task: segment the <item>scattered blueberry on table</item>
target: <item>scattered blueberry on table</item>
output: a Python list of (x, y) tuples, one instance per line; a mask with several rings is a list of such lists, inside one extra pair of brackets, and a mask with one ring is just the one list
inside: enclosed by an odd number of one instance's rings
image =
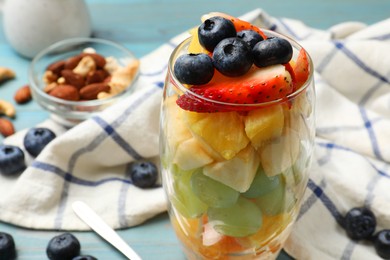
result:
[(35, 157), (39, 155), (40, 153), (48, 143), (52, 141), (56, 136), (50, 129), (41, 127), (36, 127), (38, 128), (31, 128), (26, 134), (23, 141), (25, 148), (28, 152), (30, 154)]
[(0, 145), (0, 174), (8, 176), (15, 175), (22, 172), (26, 167), (25, 162), (25, 158), (24, 153), (19, 147), (11, 145)]
[(354, 208), (348, 211), (345, 217), (345, 228), (347, 233), (350, 238), (356, 240), (365, 239), (369, 239), (375, 231), (376, 225), (376, 219), (372, 211), (366, 208), (362, 207), (360, 208)]
[(79, 241), (75, 236), (70, 233), (67, 232), (56, 236), (52, 238), (49, 242), (47, 246), (46, 252), (49, 259), (52, 260), (71, 260), (75, 257), (76, 257), (80, 254), (81, 246)]
[(12, 260), (16, 259), (16, 252), (15, 243), (13, 238), (12, 235), (9, 234), (4, 232), (0, 232), (0, 260)]
[(376, 251), (379, 256), (384, 259), (390, 259), (390, 229), (381, 230), (374, 234), (376, 227), (376, 218), (373, 212), (369, 209), (365, 207), (356, 207), (348, 211), (344, 218), (343, 227), (350, 238), (356, 241), (365, 240), (373, 242)]
[(378, 255), (383, 258), (386, 259), (390, 259), (390, 231), (389, 229), (385, 229), (380, 231), (376, 234), (374, 241), (374, 246)]
[(134, 185), (141, 188), (148, 188), (153, 187), (156, 183), (158, 176), (158, 170), (155, 164), (151, 162), (147, 161), (135, 161), (130, 164), (130, 168), (129, 170), (131, 179)]

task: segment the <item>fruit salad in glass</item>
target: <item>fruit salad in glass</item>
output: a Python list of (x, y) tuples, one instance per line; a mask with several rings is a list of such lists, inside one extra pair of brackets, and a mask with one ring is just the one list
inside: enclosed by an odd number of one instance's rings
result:
[(247, 22), (222, 13), (210, 13), (202, 17), (202, 24), (190, 31), (191, 36), (175, 49), (170, 57), (162, 102), (160, 142), (163, 182), (169, 203), (169, 213), (172, 224), (188, 259), (272, 259), (276, 258), (290, 232), (299, 211), (301, 201), (308, 179), (308, 172), (313, 152), (314, 134), (314, 105), (315, 99), (312, 63), (307, 53), (299, 44), (288, 38), (271, 31), (260, 29)]

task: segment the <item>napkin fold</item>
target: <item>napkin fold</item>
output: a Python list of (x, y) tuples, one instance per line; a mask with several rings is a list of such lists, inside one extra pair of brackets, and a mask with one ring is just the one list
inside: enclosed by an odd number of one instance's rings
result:
[[(349, 22), (336, 25), (324, 31), (312, 28), (297, 20), (273, 17), (259, 8), (246, 14), (242, 18), (258, 26), (276, 31), (296, 39), (311, 54), (315, 67), (315, 80), (317, 95), (317, 129), (315, 157), (299, 217), (287, 242), (285, 250), (296, 259), (379, 259), (371, 243), (351, 241), (338, 223), (350, 208), (367, 206), (376, 214), (378, 225), (377, 230), (390, 228), (390, 71), (390, 19), (369, 26), (358, 22)], [(95, 209), (111, 227), (122, 228), (137, 225), (166, 210), (166, 201), (162, 187), (140, 189), (131, 184), (128, 167), (132, 161), (144, 159), (158, 163), (159, 115), (162, 91), (169, 55), (177, 44), (189, 35), (183, 33), (141, 59), (141, 71), (135, 93), (131, 96), (69, 130), (63, 128), (49, 119), (41, 124), (55, 132), (59, 136), (47, 146), (37, 158), (26, 157), (28, 167), (20, 176), (13, 178), (0, 177), (0, 220), (24, 227), (41, 229), (86, 230), (87, 226), (72, 212), (71, 203), (81, 199)], [(4, 143), (18, 145), (23, 149), (22, 140), (27, 130), (23, 130), (6, 139)]]

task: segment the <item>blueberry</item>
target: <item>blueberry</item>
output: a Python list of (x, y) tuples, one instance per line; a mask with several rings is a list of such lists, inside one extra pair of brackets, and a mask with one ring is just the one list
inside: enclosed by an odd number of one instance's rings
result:
[(151, 162), (145, 161), (137, 161), (130, 164), (129, 173), (130, 171), (130, 176), (134, 185), (141, 188), (146, 188), (153, 187), (155, 184), (157, 180), (158, 176), (158, 170), (155, 164)]
[(384, 229), (386, 230), (382, 230), (376, 234), (374, 242), (374, 246), (378, 255), (381, 257), (385, 259), (390, 259), (390, 230), (388, 229)]
[(72, 259), (80, 254), (80, 250), (81, 248), (80, 244), (78, 240), (75, 236), (70, 233), (63, 233), (52, 238), (49, 242), (47, 246), (46, 252), (49, 259), (54, 260), (72, 260)]
[(223, 74), (227, 76), (234, 77), (240, 76), (246, 73), (251, 67), (253, 63), (253, 60), (249, 46), (241, 39), (237, 37), (230, 37), (222, 40), (215, 48), (213, 54), (213, 63), (216, 69)]
[(263, 37), (257, 32), (253, 30), (244, 30), (237, 33), (237, 37), (240, 38), (249, 45), (251, 49), (259, 42), (263, 40)]
[(20, 173), (21, 172), (26, 168), (24, 152), (18, 147), (10, 145), (0, 145), (0, 174), (6, 175), (8, 176)]
[(0, 260), (11, 260), (16, 259), (16, 252), (15, 243), (13, 238), (10, 234), (2, 232), (0, 232)]
[(40, 153), (48, 143), (52, 141), (56, 136), (52, 131), (47, 128), (31, 128), (26, 134), (24, 138), (24, 144), (25, 148), (28, 152), (30, 154), (35, 157), (39, 155)]
[(98, 259), (94, 257), (89, 255), (80, 255), (82, 256), (77, 256), (72, 259), (73, 260), (96, 260)]
[(362, 207), (360, 208), (353, 208), (346, 214), (345, 219), (345, 228), (347, 233), (350, 238), (355, 240), (364, 239), (369, 239), (375, 231), (376, 225), (376, 219), (372, 211), (366, 208)]
[(199, 85), (208, 83), (212, 78), (214, 74), (214, 67), (211, 59), (208, 55), (204, 54), (184, 54), (179, 57), (176, 61), (174, 67), (174, 73), (176, 77), (180, 82), (184, 84)]
[(252, 51), (254, 60), (254, 64), (258, 67), (264, 67), (273, 65), (278, 64), (286, 64), (291, 60), (293, 53), (292, 45), (286, 40), (282, 38), (275, 37), (273, 38), (268, 38), (265, 40), (259, 42), (253, 47)]
[(216, 16), (217, 17), (212, 17), (206, 20), (199, 26), (198, 31), (198, 36), (200, 44), (206, 49), (212, 53), (217, 44), (223, 39), (236, 36), (236, 30), (233, 22), (227, 19), (222, 17)]

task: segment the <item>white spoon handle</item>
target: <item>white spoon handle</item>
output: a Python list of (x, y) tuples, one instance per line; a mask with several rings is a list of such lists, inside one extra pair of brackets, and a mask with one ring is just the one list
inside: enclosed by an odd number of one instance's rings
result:
[(97, 215), (88, 205), (81, 201), (77, 201), (72, 204), (73, 209), (80, 219), (81, 219), (88, 225), (98, 234), (114, 246), (121, 252), (129, 259), (134, 260), (142, 260), (141, 258), (116, 232), (104, 222), (102, 218)]

